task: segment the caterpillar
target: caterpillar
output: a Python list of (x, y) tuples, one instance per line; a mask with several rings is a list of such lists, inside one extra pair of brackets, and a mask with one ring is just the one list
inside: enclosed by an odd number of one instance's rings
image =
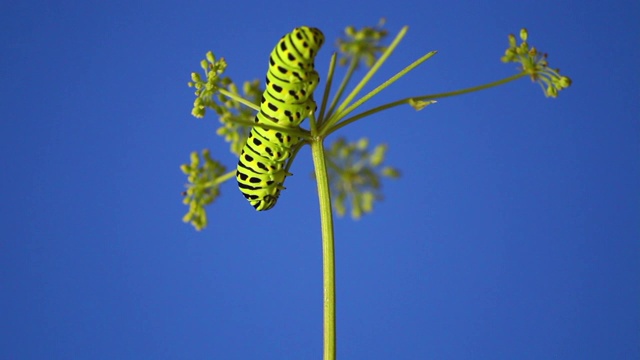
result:
[[(302, 26), (283, 36), (271, 52), (265, 87), (261, 100), (260, 109), (253, 122), (287, 128), (298, 127), (311, 111), (315, 112), (316, 104), (313, 98), (313, 94), (319, 82), (319, 76), (314, 67), (315, 56), (324, 42), (324, 35), (318, 28)], [(284, 168), (294, 146), (299, 143), (300, 139), (277, 130), (254, 126), (241, 152), (237, 167), (236, 177), (240, 191), (257, 211), (270, 210), (277, 202), (286, 177), (290, 175)]]

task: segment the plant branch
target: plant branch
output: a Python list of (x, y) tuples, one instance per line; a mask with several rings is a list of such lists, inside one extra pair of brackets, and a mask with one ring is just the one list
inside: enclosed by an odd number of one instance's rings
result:
[(327, 118), (331, 117), (336, 107), (338, 102), (342, 96), (345, 90), (347, 85), (351, 79), (354, 72), (357, 67), (359, 61), (358, 57), (354, 56), (351, 60), (348, 68), (335, 96), (327, 113)]
[(221, 184), (233, 178), (235, 178), (236, 174), (236, 170), (232, 170), (212, 180), (202, 184), (203, 187), (213, 187), (219, 184)]
[(387, 87), (412, 70), (436, 54), (436, 51), (431, 51), (409, 65), (392, 77), (367, 94), (350, 106), (340, 113), (336, 115), (336, 120), (339, 121), (339, 119), (343, 118), (355, 109), (363, 104), (371, 98), (376, 95)]
[(221, 88), (217, 90), (223, 95), (234, 100), (239, 102), (252, 109), (256, 111), (260, 111), (259, 105), (254, 104), (254, 103), (239, 96), (238, 95)]
[(453, 96), (466, 94), (477, 91), (483, 90), (501, 85), (529, 75), (526, 73), (522, 72), (506, 78), (490, 83), (468, 88), (450, 92), (410, 97), (402, 99), (379, 106), (354, 116), (343, 121), (333, 127), (324, 135), (325, 137), (334, 132), (360, 119), (387, 109), (401, 105), (408, 104), (412, 101), (421, 100), (434, 100)]
[[(395, 49), (399, 43), (406, 34), (408, 30), (408, 26), (404, 26), (400, 31), (390, 45), (363, 78), (347, 97), (338, 108), (337, 113), (341, 113), (351, 102), (368, 82), (383, 64)], [(323, 124), (323, 129), (331, 127), (337, 121), (335, 117)]]
[[(327, 102), (330, 92), (335, 72), (335, 66), (337, 58), (337, 54), (334, 52), (330, 60), (328, 73), (321, 104), (321, 107), (318, 118), (320, 123), (324, 120), (324, 116)], [(316, 133), (317, 128), (314, 128), (313, 122), (311, 128), (312, 133)]]

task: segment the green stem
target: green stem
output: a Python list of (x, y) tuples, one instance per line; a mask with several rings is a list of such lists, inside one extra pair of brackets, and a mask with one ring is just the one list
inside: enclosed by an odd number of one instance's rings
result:
[[(328, 73), (322, 100), (321, 107), (318, 118), (320, 123), (325, 119), (325, 114), (326, 106), (332, 84), (335, 71), (335, 67), (337, 58), (337, 54), (334, 52), (330, 60)], [(314, 128), (313, 122), (311, 128), (312, 133), (316, 133), (317, 128)]]
[(323, 143), (323, 138), (316, 138), (311, 144), (312, 153), (318, 190), (321, 221), (323, 261), (323, 282), (324, 292), (323, 296), (324, 310), (324, 360), (335, 360), (336, 356), (336, 306), (335, 283), (335, 261), (334, 240), (333, 223), (329, 183)]
[(235, 178), (236, 174), (236, 170), (232, 170), (214, 179), (203, 184), (202, 185), (202, 186), (207, 187), (213, 187), (219, 184), (221, 184), (233, 178)]
[(232, 170), (234, 171), (229, 171), (229, 172), (215, 179), (216, 183), (220, 184), (232, 178), (235, 178), (236, 174), (236, 170)]
[(345, 90), (347, 85), (351, 79), (354, 72), (357, 66), (359, 61), (358, 57), (354, 56), (351, 60), (349, 67), (346, 73), (331, 104), (328, 112), (326, 117), (329, 118), (333, 113), (338, 102), (342, 96)]
[[(341, 113), (346, 108), (384, 63), (393, 52), (405, 35), (408, 30), (408, 26), (404, 26), (396, 36), (393, 41), (371, 68), (363, 78), (356, 86), (338, 108), (336, 113)], [(333, 126), (337, 121), (335, 117), (328, 120), (322, 127), (322, 129), (327, 129)]]
[(241, 97), (234, 93), (233, 93), (219, 87), (218, 91), (223, 95), (234, 100), (243, 104), (248, 107), (254, 109), (252, 110), (258, 111), (260, 110), (259, 105), (257, 105), (252, 102)]
[(519, 79), (528, 75), (529, 74), (523, 72), (497, 81), (486, 84), (450, 92), (410, 97), (402, 99), (379, 106), (354, 116), (343, 121), (334, 126), (324, 135), (325, 137), (334, 132), (360, 119), (371, 115), (390, 108), (405, 104), (409, 104), (411, 100), (432, 100), (470, 93), (473, 92), (483, 90), (501, 85)]
[(336, 122), (343, 118), (348, 114), (361, 105), (393, 83), (421, 64), (435, 55), (437, 51), (431, 51), (420, 58), (377, 87), (357, 101), (340, 113), (336, 115)]

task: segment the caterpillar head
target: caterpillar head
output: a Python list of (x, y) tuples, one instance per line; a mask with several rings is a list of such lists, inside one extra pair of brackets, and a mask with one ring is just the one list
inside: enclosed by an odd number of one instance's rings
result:
[(303, 26), (296, 28), (292, 31), (291, 36), (292, 41), (304, 59), (312, 62), (325, 40), (322, 32), (318, 28)]

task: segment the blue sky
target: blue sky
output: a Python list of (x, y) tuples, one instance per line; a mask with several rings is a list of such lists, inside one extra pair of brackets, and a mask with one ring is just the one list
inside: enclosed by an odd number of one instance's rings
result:
[(636, 1), (601, 2), (589, 1), (431, 1), (404, 5), (377, 0), (365, 2), (286, 3), (146, 2), (13, 2), (0, 5), (1, 152), (0, 283), (0, 359), (318, 359), (322, 351), (322, 291), (319, 222), (309, 149), (300, 152), (277, 207), (265, 213), (254, 212), (230, 181), (218, 202), (209, 209), (210, 227), (199, 233), (181, 222), (184, 176), (179, 170), (191, 151), (208, 148), (231, 168), (236, 161), (216, 133), (217, 118), (194, 119), (190, 114), (194, 91), (185, 85), (208, 49), (229, 61), (228, 73), (236, 82), (265, 77), (268, 53), (282, 35), (300, 24), (321, 27), (329, 41), (315, 61), (323, 79), (334, 40), (346, 25), (373, 25), (384, 16), (391, 34), (408, 24), (409, 34), (373, 81), (375, 85), (430, 50), (440, 53), (386, 91), (372, 105), (408, 96), (454, 90), (511, 76), (515, 66), (499, 62), (509, 34), (527, 26), (531, 42), (550, 55), (550, 64), (573, 78), (573, 86), (555, 99), (548, 99), (527, 79), (484, 92), (443, 100), (420, 112), (401, 107), (350, 126), (340, 134), (354, 140), (366, 135), (374, 143), (389, 143), (388, 162), (402, 170), (402, 179), (384, 183), (385, 201), (377, 205), (374, 213), (356, 222), (347, 218), (336, 221), (338, 313), (338, 357), (346, 359), (631, 359), (640, 357), (640, 73), (636, 64), (640, 54), (640, 4)]

